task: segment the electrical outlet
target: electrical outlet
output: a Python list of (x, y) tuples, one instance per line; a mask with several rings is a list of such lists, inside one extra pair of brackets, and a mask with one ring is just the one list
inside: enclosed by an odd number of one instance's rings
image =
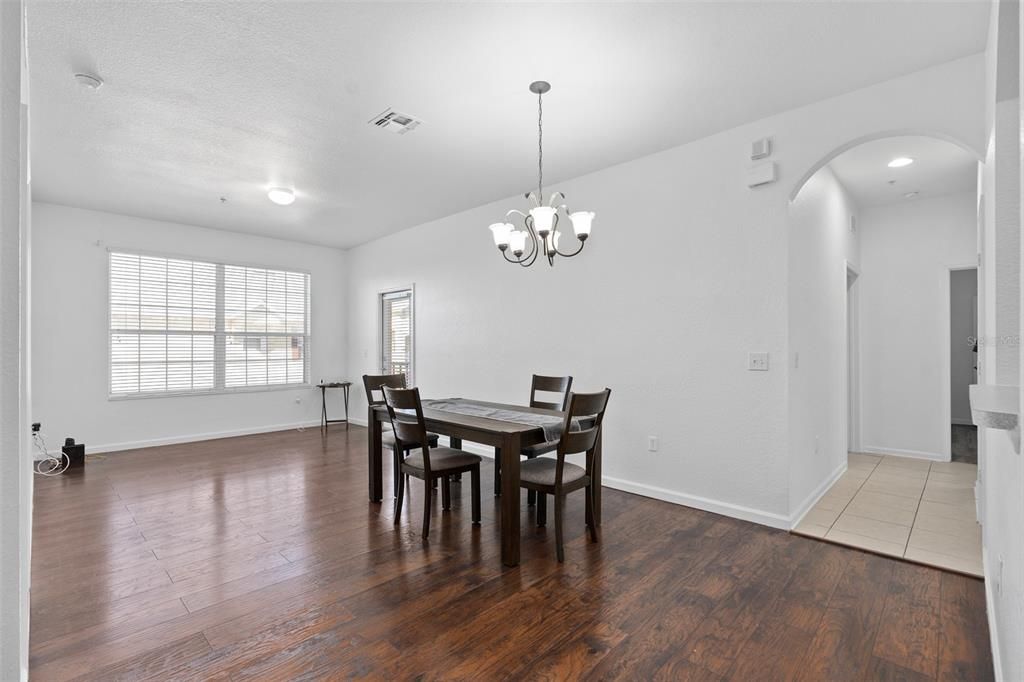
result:
[(648, 435), (648, 452), (657, 452), (659, 448), (659, 437), (655, 435)]
[(752, 352), (748, 354), (748, 370), (753, 371), (768, 371), (769, 367), (769, 354), (766, 352)]

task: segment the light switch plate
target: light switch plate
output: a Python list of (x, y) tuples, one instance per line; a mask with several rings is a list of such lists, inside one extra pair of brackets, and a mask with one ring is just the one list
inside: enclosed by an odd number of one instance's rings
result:
[(768, 371), (769, 367), (769, 354), (766, 352), (752, 352), (748, 354), (748, 370), (755, 371)]

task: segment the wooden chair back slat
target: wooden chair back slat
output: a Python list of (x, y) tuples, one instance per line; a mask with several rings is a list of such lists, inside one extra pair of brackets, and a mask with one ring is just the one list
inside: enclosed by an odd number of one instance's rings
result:
[(608, 400), (608, 388), (603, 391), (592, 393), (578, 393), (570, 394), (571, 399), (569, 409), (570, 414), (575, 417), (597, 415), (602, 414), (606, 407)]
[[(562, 377), (554, 377), (533, 374), (531, 384), (530, 407), (556, 410), (566, 410), (567, 399), (574, 379), (570, 376)], [(539, 400), (537, 396), (537, 392), (559, 393), (563, 395), (560, 403)]]
[(577, 432), (573, 432), (562, 436), (562, 449), (566, 455), (576, 454), (586, 452), (593, 448), (597, 437), (597, 428), (591, 428)]
[(363, 375), (363, 382), (367, 400), (369, 405), (384, 405), (383, 389), (385, 386), (393, 388), (406, 388), (406, 379), (404, 374), (395, 374), (393, 375)]

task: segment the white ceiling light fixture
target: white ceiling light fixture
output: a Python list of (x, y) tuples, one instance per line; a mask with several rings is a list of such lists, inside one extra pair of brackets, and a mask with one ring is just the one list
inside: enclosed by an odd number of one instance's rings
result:
[(286, 206), (292, 204), (295, 200), (295, 195), (293, 191), (287, 188), (273, 187), (267, 191), (268, 198), (277, 205)]
[(900, 168), (908, 166), (914, 163), (914, 159), (909, 157), (896, 157), (887, 164), (889, 168)]
[(74, 79), (80, 86), (93, 91), (98, 90), (103, 85), (104, 81), (97, 75), (86, 73), (74, 73)]
[(919, 193), (916, 191), (911, 191), (906, 193), (902, 196), (906, 199), (912, 199), (918, 196)]
[[(590, 211), (570, 211), (566, 205), (556, 203), (565, 199), (565, 195), (557, 191), (551, 194), (545, 206), (543, 196), (543, 161), (542, 96), (552, 88), (547, 81), (536, 81), (529, 86), (529, 90), (538, 96), (538, 184), (536, 193), (530, 192), (524, 196), (534, 204), (527, 214), (514, 208), (507, 212), (504, 221), (490, 225), (494, 242), (508, 262), (528, 267), (535, 263), (539, 254), (544, 254), (550, 266), (554, 265), (554, 256), (571, 257), (581, 252), (590, 233), (595, 213)], [(564, 253), (557, 248), (561, 234), (558, 230), (559, 210), (563, 211), (569, 218), (579, 245), (575, 251)], [(521, 216), (525, 230), (519, 230), (509, 219), (514, 214)], [(508, 256), (510, 249), (514, 258)]]

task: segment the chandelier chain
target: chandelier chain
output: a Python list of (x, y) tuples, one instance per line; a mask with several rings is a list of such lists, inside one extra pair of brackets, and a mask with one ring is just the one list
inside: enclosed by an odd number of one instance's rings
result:
[(542, 140), (543, 136), (542, 119), (543, 115), (542, 102), (542, 94), (538, 92), (538, 194), (537, 199), (538, 203), (543, 203), (543, 197), (542, 190), (543, 184), (543, 149)]

